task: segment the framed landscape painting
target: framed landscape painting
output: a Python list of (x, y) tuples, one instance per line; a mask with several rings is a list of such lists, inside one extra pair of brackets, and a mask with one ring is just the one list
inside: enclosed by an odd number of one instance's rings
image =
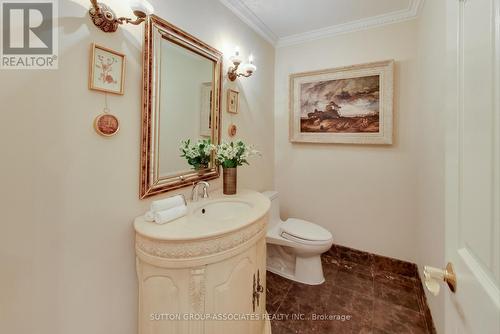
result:
[(290, 142), (357, 144), (392, 144), (393, 138), (393, 84), (394, 60), (385, 61), (290, 75)]

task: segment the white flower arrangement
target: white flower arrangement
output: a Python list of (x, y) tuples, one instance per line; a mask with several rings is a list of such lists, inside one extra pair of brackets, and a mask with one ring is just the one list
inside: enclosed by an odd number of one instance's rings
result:
[(210, 139), (199, 139), (196, 143), (192, 144), (190, 139), (185, 141), (181, 141), (180, 151), (182, 152), (181, 157), (186, 158), (189, 165), (193, 166), (194, 169), (197, 170), (208, 168), (212, 156), (212, 152), (216, 149), (216, 146), (211, 143)]
[(260, 152), (254, 149), (251, 145), (246, 145), (243, 141), (239, 140), (235, 142), (223, 143), (217, 146), (216, 151), (216, 159), (219, 164), (224, 168), (232, 168), (246, 164), (248, 165), (248, 158), (253, 156), (260, 155)]

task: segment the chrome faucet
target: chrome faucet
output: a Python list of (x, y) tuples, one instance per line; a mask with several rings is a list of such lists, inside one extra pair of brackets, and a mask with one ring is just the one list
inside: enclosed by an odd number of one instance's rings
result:
[(204, 181), (200, 181), (196, 183), (193, 186), (191, 197), (192, 202), (194, 202), (198, 201), (199, 197), (199, 186), (202, 186), (203, 192), (202, 198), (204, 199), (209, 197), (208, 190), (208, 189), (210, 185), (208, 182)]

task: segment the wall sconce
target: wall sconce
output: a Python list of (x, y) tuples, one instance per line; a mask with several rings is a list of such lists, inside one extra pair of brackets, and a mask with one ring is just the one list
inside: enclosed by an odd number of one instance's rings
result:
[(236, 46), (234, 55), (230, 57), (230, 60), (233, 64), (233, 66), (229, 67), (228, 72), (228, 77), (230, 81), (234, 81), (241, 76), (246, 77), (250, 77), (257, 69), (253, 63), (254, 59), (253, 60), (253, 55), (250, 55), (248, 59), (248, 63), (242, 65), (242, 73), (238, 73), (239, 66), (242, 64), (242, 60), (240, 56), (239, 48)]
[(123, 17), (117, 17), (113, 10), (110, 7), (103, 3), (98, 3), (97, 0), (90, 0), (92, 6), (89, 10), (89, 14), (94, 24), (101, 30), (105, 32), (115, 32), (120, 24), (129, 23), (135, 25), (142, 23), (148, 15), (152, 14), (153, 8), (146, 0), (138, 1), (133, 1), (131, 8), (136, 18), (134, 19)]

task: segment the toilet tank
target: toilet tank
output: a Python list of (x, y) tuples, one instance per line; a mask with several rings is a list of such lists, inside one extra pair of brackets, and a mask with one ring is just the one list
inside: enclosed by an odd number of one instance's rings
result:
[(271, 200), (270, 215), (269, 220), (268, 229), (273, 227), (277, 225), (281, 222), (280, 213), (279, 203), (278, 192), (276, 191), (266, 191), (262, 193), (262, 194), (269, 198), (270, 202)]

